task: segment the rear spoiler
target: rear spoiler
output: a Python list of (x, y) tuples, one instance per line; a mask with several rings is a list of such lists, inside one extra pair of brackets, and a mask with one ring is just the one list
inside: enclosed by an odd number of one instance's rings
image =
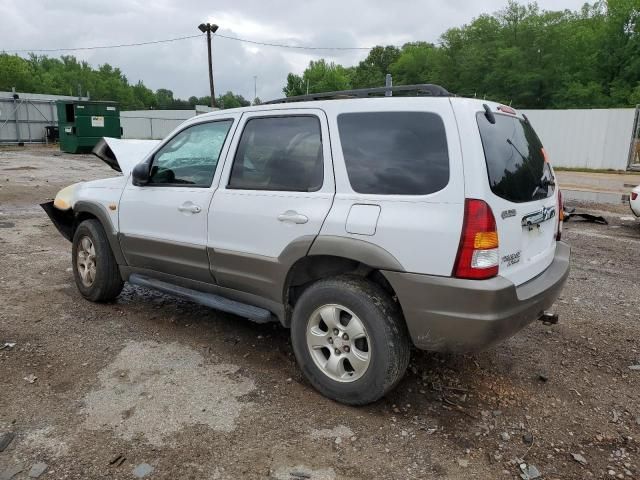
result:
[(144, 160), (148, 155), (160, 142), (160, 140), (146, 140), (120, 139), (104, 137), (98, 141), (98, 142), (91, 152), (102, 160), (113, 169), (126, 175), (131, 172), (134, 166)]

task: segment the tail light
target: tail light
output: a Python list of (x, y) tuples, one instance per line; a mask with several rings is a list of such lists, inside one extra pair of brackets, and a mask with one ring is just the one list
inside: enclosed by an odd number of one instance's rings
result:
[(556, 238), (556, 242), (561, 240), (564, 218), (564, 207), (562, 194), (560, 190), (558, 190), (558, 216), (557, 214), (558, 221)]
[(638, 193), (636, 192), (632, 192), (631, 195), (631, 200), (636, 200), (638, 196)]
[(499, 258), (498, 249), (498, 236), (495, 218), (488, 204), (482, 200), (472, 199), (466, 199), (462, 233), (453, 274), (456, 278), (473, 279), (487, 279), (497, 275)]

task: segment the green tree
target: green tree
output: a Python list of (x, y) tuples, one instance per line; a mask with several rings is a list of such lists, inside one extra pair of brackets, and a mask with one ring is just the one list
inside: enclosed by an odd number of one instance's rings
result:
[(391, 65), (397, 61), (401, 53), (397, 47), (393, 46), (377, 46), (372, 49), (364, 60), (360, 62), (354, 70), (351, 83), (353, 88), (365, 88), (380, 87), (385, 85), (385, 78), (387, 73), (391, 73)]
[(156, 100), (159, 107), (166, 109), (172, 107), (174, 103), (173, 92), (167, 89), (158, 89), (155, 93)]
[(287, 84), (283, 89), (284, 94), (288, 96), (303, 95), (307, 93), (315, 93), (344, 90), (351, 88), (351, 80), (352, 70), (336, 64), (332, 62), (327, 62), (323, 59), (315, 61), (311, 61), (301, 77), (291, 73), (287, 77)]
[(0, 90), (9, 91), (13, 86), (19, 91), (30, 91), (33, 87), (33, 78), (31, 70), (28, 63), (16, 55), (9, 55), (4, 53), (0, 55)]
[(216, 107), (223, 109), (236, 108), (240, 107), (249, 106), (250, 102), (245, 99), (242, 95), (238, 95), (228, 90), (224, 95), (218, 96), (216, 99)]
[(428, 83), (439, 83), (443, 81), (438, 71), (440, 68), (442, 51), (438, 49), (432, 44), (424, 42), (416, 42), (403, 45), (401, 52), (396, 60), (390, 67), (391, 72), (393, 75), (394, 84), (401, 85)]
[(302, 77), (294, 74), (290, 72), (287, 76), (287, 83), (283, 89), (283, 93), (288, 97), (293, 96), (305, 95), (305, 83)]

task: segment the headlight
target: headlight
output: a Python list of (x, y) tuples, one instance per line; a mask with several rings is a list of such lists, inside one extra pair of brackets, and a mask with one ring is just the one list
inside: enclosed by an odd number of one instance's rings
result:
[(77, 183), (66, 187), (59, 191), (56, 196), (54, 200), (54, 205), (57, 209), (65, 211), (65, 210), (69, 210), (72, 206), (73, 197), (76, 189), (81, 183)]

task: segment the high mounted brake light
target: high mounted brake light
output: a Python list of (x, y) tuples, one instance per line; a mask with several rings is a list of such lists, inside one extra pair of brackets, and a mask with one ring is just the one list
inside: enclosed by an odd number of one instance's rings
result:
[(488, 204), (482, 200), (472, 199), (466, 199), (463, 226), (460, 243), (453, 273), (454, 277), (468, 279), (487, 279), (497, 275), (499, 258), (498, 249), (499, 243), (495, 218)]
[(516, 115), (516, 111), (511, 107), (503, 105), (501, 105), (497, 107), (498, 110), (504, 113), (506, 113), (512, 115)]

